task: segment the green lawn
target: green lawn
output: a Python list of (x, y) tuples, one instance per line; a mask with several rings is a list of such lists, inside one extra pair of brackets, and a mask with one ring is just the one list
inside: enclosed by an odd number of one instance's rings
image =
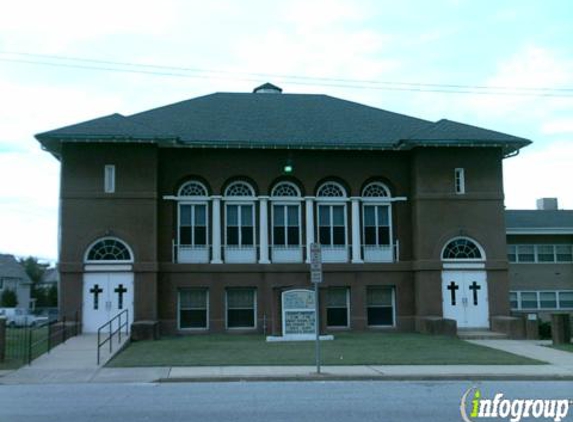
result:
[[(29, 330), (22, 328), (6, 328), (6, 343), (5, 358), (4, 362), (0, 362), (0, 370), (12, 369), (16, 369), (23, 365), (27, 362), (29, 350)], [(35, 343), (40, 339), (47, 337), (47, 327), (40, 328), (32, 330), (32, 342)], [(32, 351), (33, 358), (37, 357), (47, 350), (47, 342), (43, 342), (35, 346)]]
[[(202, 335), (166, 338), (156, 341), (134, 342), (107, 365), (114, 367), (157, 366), (260, 365), (314, 365), (314, 342), (293, 342), (267, 343), (262, 335), (223, 335)], [(335, 333), (335, 341), (322, 341), (322, 362), (326, 365), (351, 365), (374, 364), (397, 365), (419, 365), (494, 364), (498, 365), (537, 364), (544, 363), (504, 352), (472, 344), (455, 338), (408, 333)]]
[(573, 343), (568, 343), (570, 344), (553, 345), (549, 347), (551, 347), (561, 350), (573, 353)]

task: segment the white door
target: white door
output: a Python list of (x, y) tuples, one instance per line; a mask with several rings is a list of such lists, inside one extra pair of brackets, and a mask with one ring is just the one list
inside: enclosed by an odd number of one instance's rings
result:
[[(120, 313), (123, 309), (128, 309), (129, 322), (128, 327), (130, 327), (133, 320), (133, 274), (120, 272), (102, 273), (95, 272), (84, 274), (83, 300), (83, 332), (90, 333), (97, 332), (98, 328)], [(117, 328), (116, 322), (112, 328)]]
[(489, 310), (487, 286), (486, 271), (443, 271), (442, 276), (442, 287), (443, 309), (444, 318), (456, 319), (458, 328), (489, 328)]

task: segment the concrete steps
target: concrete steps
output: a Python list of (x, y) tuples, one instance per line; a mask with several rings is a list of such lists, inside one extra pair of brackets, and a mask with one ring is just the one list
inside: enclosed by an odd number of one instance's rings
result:
[(460, 329), (459, 328), (457, 334), (460, 339), (467, 340), (495, 340), (508, 339), (507, 334), (485, 330)]

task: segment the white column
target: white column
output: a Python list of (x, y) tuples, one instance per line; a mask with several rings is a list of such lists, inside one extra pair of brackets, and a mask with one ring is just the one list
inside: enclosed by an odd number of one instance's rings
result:
[(221, 259), (221, 196), (213, 196), (212, 199), (212, 256), (211, 264), (220, 264), (224, 262)]
[(361, 246), (360, 223), (360, 203), (358, 197), (351, 197), (352, 227), (352, 263), (362, 263), (363, 261), (361, 257)]
[(306, 229), (306, 263), (310, 263), (311, 258), (310, 257), (310, 246), (314, 241), (314, 210), (313, 197), (305, 197), (305, 207)]
[(261, 196), (259, 199), (260, 206), (259, 219), (259, 244), (260, 248), (259, 263), (262, 264), (270, 264), (269, 256), (269, 252), (268, 231), (268, 197)]

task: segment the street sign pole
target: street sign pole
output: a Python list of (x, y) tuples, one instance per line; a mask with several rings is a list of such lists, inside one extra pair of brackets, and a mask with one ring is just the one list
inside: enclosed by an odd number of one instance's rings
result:
[(320, 244), (316, 243), (312, 243), (310, 246), (311, 264), (310, 262), (311, 276), (311, 282), (314, 283), (315, 289), (315, 331), (316, 335), (315, 346), (315, 352), (316, 370), (317, 374), (321, 374), (321, 364), (320, 341), (320, 316), (319, 293), (319, 285), (322, 281), (323, 277), (322, 268), (321, 251)]

